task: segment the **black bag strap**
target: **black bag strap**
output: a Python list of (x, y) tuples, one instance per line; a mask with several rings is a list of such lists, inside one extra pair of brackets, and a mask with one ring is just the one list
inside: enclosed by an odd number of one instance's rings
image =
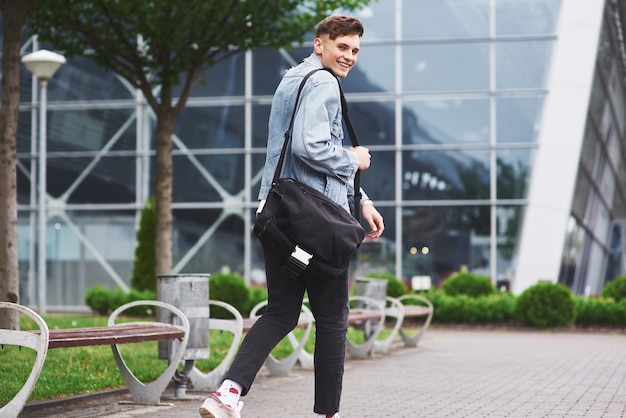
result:
[[(348, 106), (340, 83), (337, 77), (331, 69), (327, 68), (313, 70), (304, 76), (300, 84), (288, 128), (284, 135), (285, 137), (278, 163), (273, 178), (273, 184), (277, 184), (281, 173), (287, 148), (292, 136), (293, 126), (296, 113), (299, 103), (300, 96), (306, 82), (311, 75), (320, 70), (328, 71), (337, 81), (339, 88), (343, 119), (345, 122), (352, 145), (355, 147), (360, 146), (357, 137), (348, 115)], [(354, 217), (360, 221), (360, 200), (361, 196), (360, 187), (360, 177), (361, 173), (358, 169), (354, 178)]]

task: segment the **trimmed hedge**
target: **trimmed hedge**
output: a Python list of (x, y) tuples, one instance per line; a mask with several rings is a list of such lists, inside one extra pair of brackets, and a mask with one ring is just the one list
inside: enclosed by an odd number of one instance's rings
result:
[(443, 291), (450, 296), (465, 295), (472, 297), (477, 297), (489, 295), (496, 293), (496, 289), (489, 278), (487, 276), (476, 274), (466, 271), (461, 271), (453, 274), (443, 281), (442, 286)]
[(607, 283), (604, 288), (602, 292), (602, 297), (607, 298), (613, 298), (617, 302), (626, 299), (626, 275), (623, 275), (612, 280)]
[[(225, 302), (233, 306), (245, 317), (249, 313), (250, 305), (249, 289), (244, 280), (239, 274), (233, 273), (224, 273), (220, 272), (211, 275), (209, 278), (209, 298), (212, 300), (217, 300)], [(221, 307), (213, 307), (211, 310), (211, 317), (218, 318), (232, 318), (231, 314)]]
[(434, 310), (433, 321), (443, 323), (457, 323), (480, 324), (504, 322), (508, 321), (514, 318), (516, 299), (514, 295), (507, 293), (482, 296), (475, 298), (465, 295), (451, 296), (440, 290), (431, 290), (422, 295), (431, 301)]
[(573, 325), (576, 315), (576, 305), (570, 289), (563, 284), (545, 283), (539, 283), (528, 288), (518, 297), (516, 311), (516, 315), (524, 324), (539, 328), (556, 327), (567, 327)]

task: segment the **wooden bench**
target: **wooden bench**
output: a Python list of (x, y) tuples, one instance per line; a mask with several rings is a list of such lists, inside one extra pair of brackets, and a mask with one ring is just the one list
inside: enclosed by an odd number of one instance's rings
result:
[[(34, 387), (44, 364), (48, 349), (105, 345), (110, 345), (117, 365), (130, 392), (133, 402), (143, 404), (159, 404), (162, 393), (172, 379), (183, 356), (189, 336), (189, 321), (181, 311), (171, 305), (158, 301), (134, 301), (119, 307), (109, 317), (107, 327), (98, 327), (49, 330), (44, 320), (35, 312), (23, 306), (7, 302), (0, 302), (0, 309), (12, 309), (33, 319), (40, 329), (34, 331), (0, 330), (0, 345), (12, 345), (34, 349), (37, 354), (31, 373), (23, 386), (13, 399), (0, 409), (0, 418), (17, 416), (22, 409)], [(119, 344), (174, 340), (170, 352), (169, 365), (159, 378), (152, 382), (145, 384), (138, 380), (126, 365), (118, 348)], [(150, 322), (116, 323), (119, 315), (128, 309), (139, 305), (149, 305), (168, 310), (173, 314), (172, 323)]]

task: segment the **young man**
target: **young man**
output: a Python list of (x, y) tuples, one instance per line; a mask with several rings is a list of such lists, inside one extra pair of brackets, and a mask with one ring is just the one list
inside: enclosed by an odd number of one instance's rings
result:
[[(284, 261), (269, 248), (263, 247), (268, 293), (268, 304), (265, 312), (248, 333), (220, 388), (199, 407), (202, 418), (239, 418), (242, 403), (239, 398), (247, 394), (259, 370), (270, 352), (297, 324), (305, 290), (315, 319), (316, 343), (314, 355), (315, 369), (315, 392), (314, 411), (320, 417), (338, 417), (346, 349), (347, 320), (349, 311), (348, 296), (348, 268), (333, 278), (307, 269), (296, 281), (281, 272)], [(326, 71), (317, 71), (306, 82), (294, 121), (292, 141), (284, 162), (282, 177), (291, 177), (318, 190), (348, 210), (353, 200), (353, 181), (356, 171), (369, 169), (371, 157), (366, 147), (343, 147), (342, 113), (338, 80)], [(268, 151), (259, 197), (262, 205), (268, 194), (294, 106), (298, 89), (304, 76), (314, 69), (329, 68), (340, 78), (345, 78), (357, 61), (363, 27), (360, 21), (354, 17), (330, 16), (318, 25), (315, 35), (313, 53), (300, 64), (286, 72), (274, 95), (269, 122)], [(370, 227), (369, 238), (379, 238), (384, 229), (383, 218), (363, 192), (361, 207), (362, 218)]]

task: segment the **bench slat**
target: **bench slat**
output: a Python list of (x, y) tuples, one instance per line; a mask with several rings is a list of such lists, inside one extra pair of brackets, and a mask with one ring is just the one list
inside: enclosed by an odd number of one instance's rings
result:
[(56, 348), (60, 348), (133, 343), (174, 339), (183, 339), (185, 334), (184, 330), (174, 326), (165, 324), (121, 324), (108, 327), (97, 327), (66, 329), (51, 329), (49, 332), (49, 340), (48, 347), (51, 349)]
[(432, 311), (430, 308), (421, 306), (409, 305), (404, 305), (404, 316), (406, 317), (410, 317), (425, 316), (429, 315)]

